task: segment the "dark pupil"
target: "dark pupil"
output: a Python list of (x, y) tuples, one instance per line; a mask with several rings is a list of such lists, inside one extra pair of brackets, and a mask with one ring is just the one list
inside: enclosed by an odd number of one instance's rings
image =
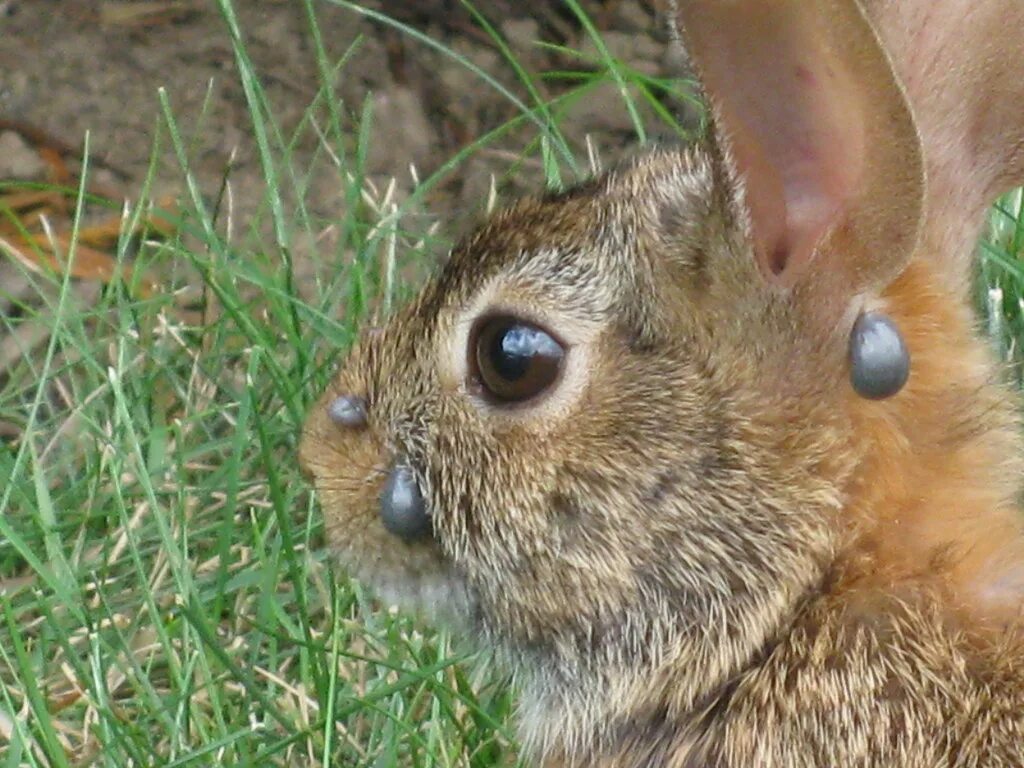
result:
[(527, 399), (539, 394), (553, 383), (558, 374), (564, 351), (560, 344), (540, 328), (506, 318), (489, 320), (479, 334), (476, 353), (480, 381), (491, 396), (500, 400), (513, 402)]
[(533, 358), (538, 355), (554, 356), (555, 352), (546, 348), (551, 346), (552, 340), (545, 334), (537, 329), (520, 326), (511, 326), (502, 334), (496, 334), (491, 349), (491, 359), (497, 373), (503, 378), (511, 382), (518, 380), (528, 373)]

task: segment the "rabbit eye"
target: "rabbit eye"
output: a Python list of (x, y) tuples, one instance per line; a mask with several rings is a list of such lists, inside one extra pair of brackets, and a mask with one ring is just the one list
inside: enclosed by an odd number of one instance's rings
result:
[(475, 378), (488, 396), (495, 401), (508, 404), (522, 402), (538, 396), (553, 385), (560, 373), (565, 353), (563, 346), (549, 333), (536, 325), (508, 316), (492, 316), (480, 320), (470, 342), (470, 364)]

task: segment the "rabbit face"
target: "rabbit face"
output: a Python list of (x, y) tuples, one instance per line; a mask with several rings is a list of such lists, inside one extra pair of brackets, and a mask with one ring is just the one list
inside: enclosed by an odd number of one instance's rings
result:
[[(645, 670), (682, 659), (696, 670), (692, 688), (675, 691), (682, 698), (698, 696), (705, 680), (717, 679), (774, 630), (792, 601), (818, 579), (833, 544), (834, 477), (822, 477), (833, 447), (822, 437), (825, 408), (805, 415), (807, 440), (757, 386), (755, 341), (704, 325), (703, 297), (734, 288), (740, 277), (713, 265), (733, 258), (716, 222), (730, 217), (709, 207), (718, 194), (711, 160), (700, 153), (662, 149), (564, 196), (520, 202), (456, 247), (444, 269), (416, 300), (383, 328), (365, 335), (308, 422), (301, 460), (317, 482), (330, 536), (345, 568), (391, 601), (470, 626), (512, 657), (538, 695), (566, 696), (597, 678), (626, 695)], [(381, 498), (396, 466), (411, 477), (429, 522), (421, 536), (395, 535)], [(331, 405), (346, 395), (365, 399), (366, 425), (332, 422)]]

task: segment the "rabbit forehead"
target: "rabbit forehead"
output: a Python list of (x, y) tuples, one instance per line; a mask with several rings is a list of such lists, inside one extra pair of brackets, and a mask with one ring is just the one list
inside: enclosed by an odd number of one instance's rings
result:
[(590, 243), (572, 249), (544, 247), (522, 253), (484, 289), (492, 297), (511, 302), (520, 301), (560, 308), (568, 312), (600, 316), (610, 311), (617, 301), (622, 280), (618, 270), (623, 266), (621, 254), (632, 249), (626, 234), (617, 226), (610, 224), (603, 227), (604, 231)]
[(532, 282), (572, 294), (571, 299), (589, 299), (580, 291), (606, 291), (627, 282), (632, 273), (652, 266), (638, 257), (637, 244), (654, 232), (670, 228), (675, 236), (700, 228), (719, 200), (714, 192), (716, 175), (712, 158), (699, 147), (679, 147), (650, 148), (603, 174), (567, 190), (540, 197), (522, 199), (493, 216), (454, 248), (436, 286), (463, 299), (481, 290), (492, 277), (505, 276), (511, 281)]
[(622, 282), (618, 271), (623, 251), (628, 250), (629, 236), (622, 222), (615, 217), (607, 199), (581, 195), (570, 200), (572, 214), (566, 215), (557, 199), (522, 202), (480, 230), (461, 247), (455, 249), (438, 282), (440, 288), (449, 290), (454, 305), (460, 308), (475, 303), (482, 294), (503, 292), (510, 296), (517, 293), (527, 300), (547, 299), (550, 303), (594, 311), (605, 311), (613, 302), (614, 288)]
[(605, 325), (612, 315), (620, 295), (621, 277), (610, 263), (613, 259), (610, 248), (600, 244), (574, 249), (542, 248), (522, 253), (505, 268), (481, 284), (476, 291), (453, 312), (456, 327), (469, 325), (482, 315), (506, 313), (546, 326), (570, 344), (589, 340)]

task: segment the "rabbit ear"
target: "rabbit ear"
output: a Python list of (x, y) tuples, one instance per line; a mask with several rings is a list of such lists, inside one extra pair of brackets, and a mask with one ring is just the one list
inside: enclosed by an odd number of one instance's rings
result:
[(903, 0), (896, 2), (870, 0), (865, 3), (906, 90), (922, 137), (928, 180), (928, 226), (936, 241), (935, 257), (950, 262), (946, 271), (962, 285), (966, 285), (983, 211), (997, 196), (1024, 182), (1024, 58), (1021, 54), (1021, 37), (1024, 26), (1024, 3), (1019, 0)]
[(916, 244), (924, 182), (917, 132), (900, 86), (870, 24), (856, 3), (837, 0), (676, 0), (676, 17), (689, 54), (699, 73), (713, 111), (717, 142), (725, 149), (731, 169), (742, 180), (756, 256), (763, 273), (770, 281), (789, 287), (805, 281), (810, 273), (839, 270), (845, 278), (826, 282), (855, 289), (886, 283), (898, 274)]

